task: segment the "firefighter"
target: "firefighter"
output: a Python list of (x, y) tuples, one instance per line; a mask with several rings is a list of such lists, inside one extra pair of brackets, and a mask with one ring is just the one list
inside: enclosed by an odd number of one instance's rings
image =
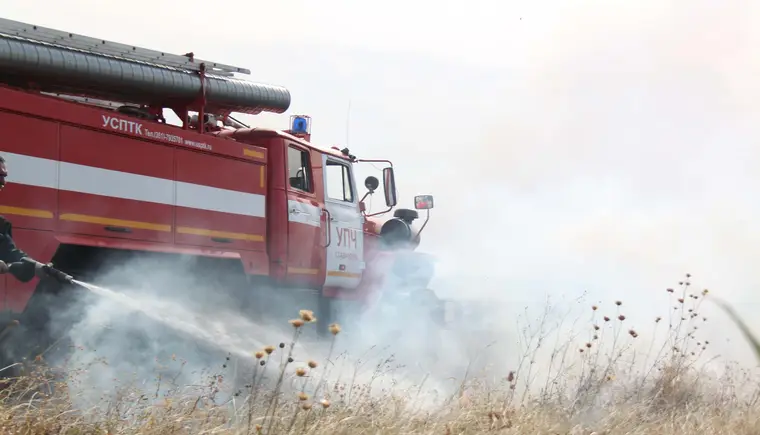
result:
[[(30, 282), (35, 276), (41, 278), (50, 277), (62, 282), (70, 282), (72, 278), (69, 276), (53, 268), (51, 264), (43, 264), (34, 260), (16, 246), (12, 238), (12, 225), (8, 220), (0, 215), (0, 274), (10, 273), (17, 279), (22, 282)], [(8, 173), (5, 158), (0, 155), (0, 190), (4, 189)]]

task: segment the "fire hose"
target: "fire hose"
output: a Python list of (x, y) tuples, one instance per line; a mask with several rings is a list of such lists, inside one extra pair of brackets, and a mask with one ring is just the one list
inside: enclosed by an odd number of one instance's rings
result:
[(50, 278), (64, 284), (70, 284), (75, 282), (73, 277), (53, 267), (52, 263), (44, 264), (30, 258), (24, 256), (20, 261), (8, 264), (0, 261), (0, 274), (11, 273), (14, 277), (33, 276), (43, 279)]

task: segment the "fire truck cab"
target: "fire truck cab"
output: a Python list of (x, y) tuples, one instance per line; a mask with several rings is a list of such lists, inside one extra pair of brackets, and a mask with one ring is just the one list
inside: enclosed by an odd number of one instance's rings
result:
[[(371, 260), (378, 254), (380, 233), (377, 229), (378, 222), (366, 214), (364, 199), (378, 189), (380, 181), (372, 176), (368, 177), (362, 187), (358, 186), (354, 174), (354, 164), (361, 162), (346, 149), (316, 147), (309, 142), (310, 118), (302, 115), (293, 115), (291, 119), (291, 129), (287, 131), (259, 129), (238, 129), (219, 132), (217, 137), (228, 137), (266, 150), (269, 162), (267, 179), (270, 183), (267, 189), (269, 270), (266, 274), (276, 282), (320, 288), (331, 297), (355, 297), (362, 296), (354, 291), (366, 282), (367, 260)], [(395, 181), (392, 164), (383, 169), (383, 196), (389, 212), (397, 203)]]

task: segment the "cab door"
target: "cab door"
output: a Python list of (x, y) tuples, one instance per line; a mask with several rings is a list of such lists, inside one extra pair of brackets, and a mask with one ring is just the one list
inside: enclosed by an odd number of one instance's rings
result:
[(325, 287), (335, 287), (347, 289), (354, 289), (359, 285), (365, 267), (363, 255), (364, 251), (363, 229), (364, 219), (359, 208), (352, 168), (351, 164), (345, 160), (330, 156), (323, 155), (323, 173), (325, 192), (326, 225), (330, 234), (326, 251), (326, 266)]
[(321, 271), (324, 255), (324, 250), (326, 235), (323, 230), (322, 219), (322, 208), (316, 194), (314, 171), (311, 162), (311, 156), (312, 150), (298, 144), (286, 142), (287, 188), (287, 203), (288, 223), (287, 238), (288, 242), (287, 271), (287, 278), (289, 282), (316, 288), (321, 287), (323, 282)]

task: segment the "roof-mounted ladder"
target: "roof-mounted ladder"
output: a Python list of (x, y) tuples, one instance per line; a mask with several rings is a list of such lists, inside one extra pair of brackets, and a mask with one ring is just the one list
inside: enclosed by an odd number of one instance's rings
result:
[(21, 22), (0, 18), (0, 33), (33, 41), (56, 45), (64, 48), (85, 51), (90, 53), (108, 56), (126, 60), (131, 60), (161, 66), (193, 71), (201, 71), (201, 65), (205, 64), (206, 72), (222, 76), (231, 76), (235, 73), (250, 74), (250, 70), (244, 68), (193, 58), (189, 55), (176, 55), (90, 37)]

